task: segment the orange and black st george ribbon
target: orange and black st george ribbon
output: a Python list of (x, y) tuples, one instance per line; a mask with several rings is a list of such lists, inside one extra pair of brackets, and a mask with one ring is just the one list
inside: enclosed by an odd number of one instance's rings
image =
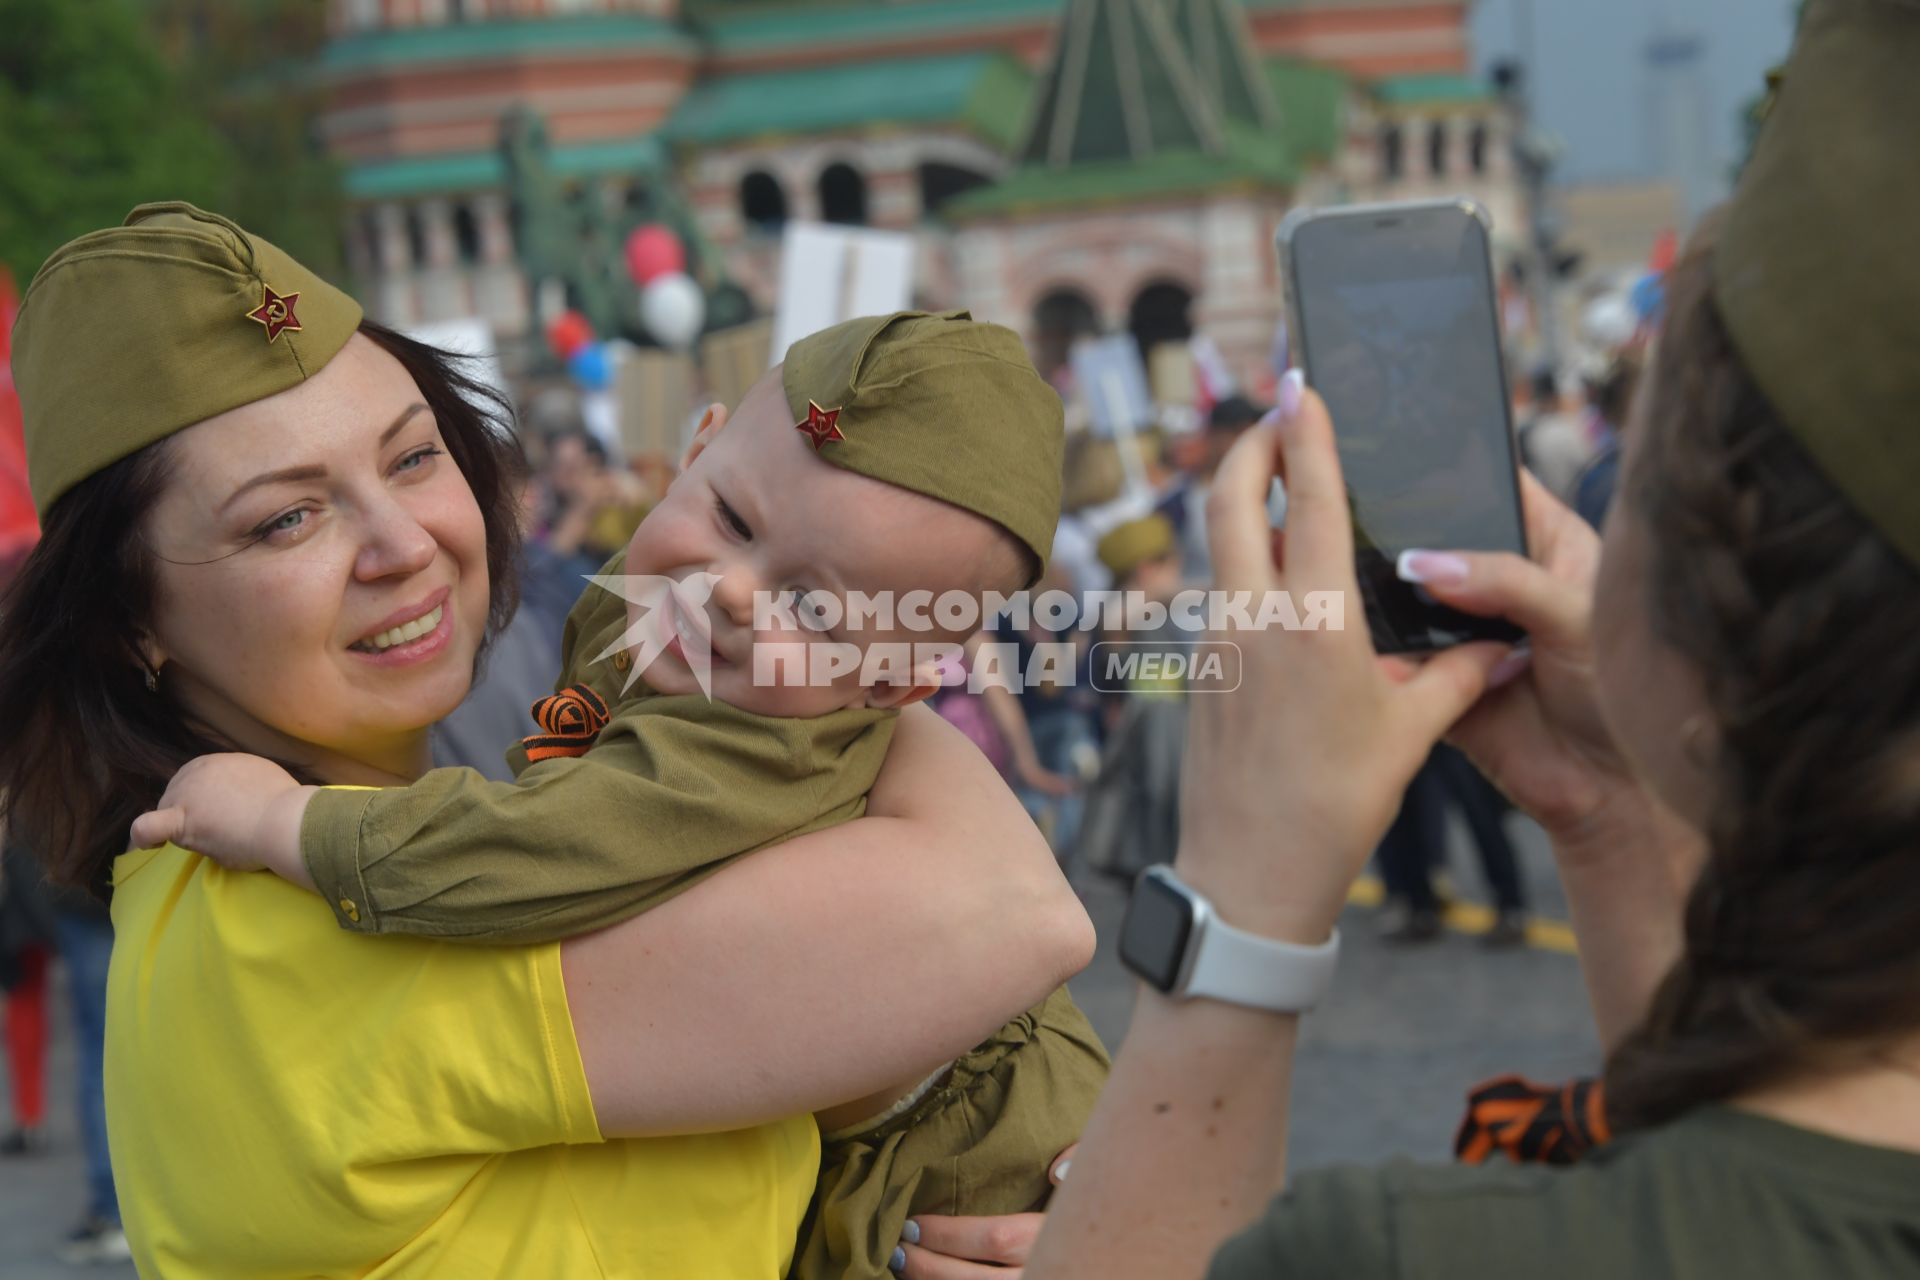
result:
[(1612, 1137), (1605, 1113), (1603, 1082), (1587, 1078), (1558, 1086), (1541, 1086), (1514, 1074), (1488, 1081), (1470, 1093), (1468, 1112), (1456, 1134), (1455, 1155), (1462, 1163), (1482, 1164), (1497, 1154), (1521, 1164), (1565, 1165), (1575, 1163), (1595, 1147), (1605, 1145)]
[(541, 699), (532, 706), (532, 715), (542, 732), (522, 739), (522, 745), (530, 764), (550, 759), (585, 755), (610, 717), (605, 701), (586, 684), (577, 684), (560, 692)]

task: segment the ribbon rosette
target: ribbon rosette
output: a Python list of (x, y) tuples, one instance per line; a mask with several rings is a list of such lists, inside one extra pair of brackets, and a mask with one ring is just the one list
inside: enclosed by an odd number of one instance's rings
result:
[(539, 700), (532, 706), (532, 715), (542, 732), (521, 740), (529, 762), (534, 763), (553, 758), (581, 756), (586, 753), (609, 718), (607, 703), (586, 684), (577, 684), (567, 689)]

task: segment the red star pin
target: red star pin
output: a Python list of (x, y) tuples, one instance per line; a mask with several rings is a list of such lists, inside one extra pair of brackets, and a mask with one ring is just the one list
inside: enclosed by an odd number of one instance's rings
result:
[(259, 307), (247, 313), (248, 318), (263, 324), (270, 345), (284, 330), (301, 331), (303, 327), (296, 316), (294, 308), (300, 296), (298, 292), (281, 296), (263, 282), (263, 300)]
[(807, 436), (817, 451), (823, 449), (825, 444), (831, 441), (844, 441), (845, 437), (836, 424), (843, 408), (826, 410), (809, 399), (809, 411), (806, 419), (796, 424), (796, 429)]

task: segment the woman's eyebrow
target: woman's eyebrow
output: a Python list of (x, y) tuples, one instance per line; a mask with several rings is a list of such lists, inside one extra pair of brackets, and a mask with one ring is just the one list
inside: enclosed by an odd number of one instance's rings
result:
[[(220, 507), (222, 513), (242, 496), (253, 489), (267, 485), (322, 478), (327, 473), (324, 466), (308, 464), (259, 474), (240, 485)], [(428, 408), (424, 403), (416, 402), (405, 408), (383, 432), (378, 444), (383, 449), (402, 428), (419, 412)]]

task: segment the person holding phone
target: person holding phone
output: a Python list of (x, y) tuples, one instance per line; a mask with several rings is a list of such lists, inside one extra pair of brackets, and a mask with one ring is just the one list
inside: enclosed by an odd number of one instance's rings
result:
[[(1810, 0), (1784, 81), (1730, 211), (1701, 232), (1672, 276), (1668, 322), (1627, 443), (1623, 488), (1601, 543), (1534, 481), (1522, 479), (1531, 554), (1418, 552), (1403, 569), (1452, 607), (1525, 627), (1530, 656), (1484, 641), (1446, 649), (1421, 666), (1377, 657), (1360, 630), (1244, 634), (1243, 693), (1194, 707), (1182, 845), (1173, 875), (1142, 882), (1121, 948), (1149, 979), (1108, 1087), (1023, 1275), (1029, 1280), (1150, 1277), (1719, 1277), (1920, 1275), (1920, 906), (1913, 892), (1920, 809), (1913, 745), (1920, 722), (1920, 435), (1910, 423), (1920, 399), (1920, 262), (1905, 241), (1920, 216), (1920, 169), (1909, 162), (1920, 123), (1920, 5), (1911, 0)], [(1393, 1166), (1306, 1174), (1284, 1186), (1288, 1080), (1303, 1011), (1324, 991), (1331, 931), (1347, 890), (1429, 744), (1448, 731), (1553, 838), (1607, 1062), (1606, 1108), (1618, 1136), (1570, 1169)], [(1342, 473), (1325, 405), (1294, 383), (1281, 418), (1244, 438), (1222, 468), (1209, 518), (1222, 587), (1356, 590)], [(1291, 501), (1277, 556), (1262, 503), (1281, 472)], [(1230, 930), (1156, 904), (1208, 898)]]

